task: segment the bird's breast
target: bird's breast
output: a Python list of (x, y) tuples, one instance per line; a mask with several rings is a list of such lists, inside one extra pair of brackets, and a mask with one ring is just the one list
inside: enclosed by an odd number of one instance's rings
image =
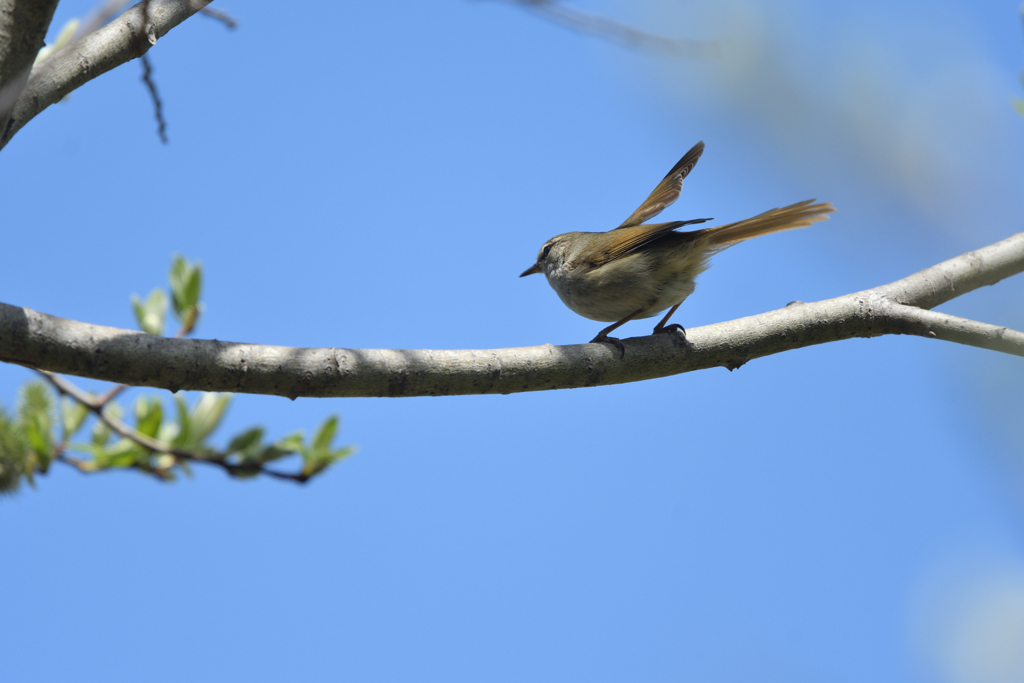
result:
[(647, 268), (647, 258), (642, 254), (631, 254), (597, 268), (581, 266), (574, 268), (564, 266), (547, 274), (548, 282), (566, 306), (578, 314), (589, 319), (602, 322), (615, 322), (640, 310), (645, 310), (637, 318), (651, 317), (677, 302), (671, 302), (661, 305), (661, 287), (650, 275)]

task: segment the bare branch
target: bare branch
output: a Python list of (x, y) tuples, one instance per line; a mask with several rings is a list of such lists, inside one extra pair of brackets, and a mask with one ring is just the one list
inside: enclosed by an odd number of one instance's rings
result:
[(210, 0), (145, 0), (123, 13), (120, 17), (46, 59), (33, 68), (27, 84), (16, 101), (10, 123), (0, 134), (0, 148), (6, 145), (13, 135), (30, 120), (46, 108), (85, 83), (110, 70), (146, 53), (151, 46), (173, 28), (206, 6)]
[(935, 338), (947, 341), (984, 348), (1018, 356), (1024, 356), (1024, 333), (1001, 327), (915, 307), (898, 304), (892, 304), (890, 315), (894, 322), (902, 319), (908, 326), (902, 333)]
[(610, 40), (630, 48), (647, 50), (674, 57), (696, 58), (714, 56), (720, 54), (717, 42), (709, 41), (674, 39), (638, 30), (620, 22), (576, 8), (568, 6), (556, 0), (504, 0), (526, 8), (551, 21), (574, 31)]
[(0, 303), (0, 360), (30, 367), (115, 382), (177, 390), (225, 391), (298, 397), (357, 396), (411, 396), (510, 393), (604, 385), (638, 381), (712, 367), (738, 368), (752, 359), (802, 347), (845, 339), (893, 334), (910, 334), (970, 344), (1012, 353), (1020, 352), (1020, 333), (949, 316), (908, 311), (908, 306), (926, 309), (1024, 270), (1024, 232), (997, 243), (962, 255), (885, 286), (815, 303), (797, 303), (755, 316), (687, 330), (686, 338), (669, 334), (626, 339), (624, 360), (610, 344), (587, 344), (484, 350), (307, 349), (204, 340), (179, 340), (67, 320)]
[(140, 57), (143, 67), (143, 74), (142, 79), (147, 87), (154, 105), (154, 115), (158, 124), (158, 134), (163, 144), (167, 144), (168, 140), (166, 133), (166, 123), (163, 114), (162, 102), (157, 91), (156, 86), (152, 78), (152, 68), (148, 56), (144, 54)]

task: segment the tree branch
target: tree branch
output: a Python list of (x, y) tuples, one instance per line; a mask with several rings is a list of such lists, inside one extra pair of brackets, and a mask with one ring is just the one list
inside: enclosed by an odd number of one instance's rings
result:
[(907, 325), (901, 333), (929, 337), (988, 349), (1019, 356), (1024, 356), (1024, 333), (1001, 327), (915, 307), (898, 304), (891, 304), (890, 315), (894, 323), (901, 320)]
[(752, 359), (802, 347), (858, 337), (911, 334), (1024, 355), (1024, 334), (925, 310), (980, 287), (994, 283), (1024, 270), (1024, 232), (994, 244), (962, 255), (887, 285), (815, 303), (794, 302), (785, 308), (750, 317), (687, 330), (687, 335), (655, 335), (624, 340), (625, 358), (607, 343), (483, 350), (307, 349), (204, 340), (179, 340), (72, 321), (0, 303), (0, 360), (35, 368), (115, 382), (177, 390), (224, 391), (298, 397), (411, 396), (510, 393), (604, 385), (638, 381), (712, 367), (738, 368)]
[(27, 84), (15, 103), (10, 122), (0, 133), (0, 149), (30, 120), (45, 109), (88, 81), (147, 52), (151, 46), (173, 28), (209, 4), (210, 0), (144, 0), (123, 13), (120, 17), (39, 63), (32, 71)]
[(29, 77), (35, 57), (44, 44), (45, 36), (59, 0), (0, 0), (0, 140), (6, 140), (13, 132), (8, 133), (9, 116)]
[(719, 45), (713, 41), (675, 39), (645, 32), (609, 18), (568, 6), (555, 0), (504, 0), (510, 3), (522, 6), (553, 22), (580, 33), (596, 36), (612, 41), (629, 48), (643, 49), (673, 57), (697, 58), (719, 55)]
[[(114, 433), (152, 452), (173, 456), (177, 459), (219, 467), (231, 476), (250, 476), (261, 474), (275, 478), (304, 483), (312, 476), (301, 472), (293, 474), (273, 470), (261, 465), (244, 466), (229, 463), (227, 454), (215, 452), (200, 453), (173, 447), (138, 431), (104, 411), (106, 400), (92, 396), (61, 377), (46, 371), (39, 371), (55, 387), (60, 394), (67, 395), (87, 408), (105, 425)], [(84, 472), (91, 472), (88, 461), (70, 457), (61, 452), (57, 457)], [(165, 479), (169, 476), (165, 471), (150, 471), (136, 464), (137, 468)]]

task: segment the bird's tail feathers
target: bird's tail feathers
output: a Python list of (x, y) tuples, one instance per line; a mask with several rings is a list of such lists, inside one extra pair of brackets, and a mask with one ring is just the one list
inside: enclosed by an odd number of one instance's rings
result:
[(836, 211), (830, 202), (817, 203), (813, 199), (770, 210), (756, 216), (740, 221), (724, 225), (704, 229), (691, 233), (694, 237), (706, 239), (709, 246), (717, 247), (716, 251), (748, 239), (777, 232), (806, 227), (828, 218), (828, 214)]

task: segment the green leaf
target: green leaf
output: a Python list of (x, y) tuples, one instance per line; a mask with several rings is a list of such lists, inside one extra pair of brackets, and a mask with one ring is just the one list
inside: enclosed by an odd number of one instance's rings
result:
[(68, 397), (64, 397), (61, 402), (61, 406), (63, 433), (62, 440), (66, 441), (72, 437), (80, 428), (88, 414), (89, 410), (85, 405)]
[(172, 263), (169, 275), (169, 279), (172, 296), (173, 309), (176, 315), (180, 317), (182, 313), (188, 306), (185, 297), (186, 282), (189, 277), (190, 267), (186, 258), (179, 254), (172, 256)]
[(1021, 116), (1024, 116), (1024, 101), (1018, 99), (1013, 102), (1014, 107)]
[(323, 423), (313, 439), (312, 450), (325, 450), (329, 448), (334, 438), (338, 424), (338, 420), (337, 416), (330, 416)]
[(18, 415), (19, 429), (38, 458), (37, 468), (45, 472), (54, 453), (53, 418), (53, 401), (49, 391), (41, 382), (30, 382), (23, 386), (19, 394), (18, 405)]
[(192, 438), (196, 440), (195, 445), (199, 446), (220, 423), (232, 398), (231, 394), (223, 394), (204, 392), (191, 411), (192, 423)]
[(204, 441), (220, 422), (232, 397), (232, 394), (223, 394), (204, 392), (191, 410), (187, 409), (184, 400), (176, 395), (176, 400), (179, 420), (181, 424), (181, 430), (174, 442), (176, 446), (188, 450), (197, 450), (202, 446)]
[(167, 444), (175, 444), (180, 433), (180, 425), (176, 422), (172, 420), (162, 422), (156, 438), (161, 442)]
[(192, 329), (198, 316), (202, 276), (202, 267), (200, 262), (191, 265), (184, 256), (178, 255), (174, 256), (169, 276), (172, 295), (173, 310), (187, 331)]
[(131, 298), (136, 319), (138, 326), (146, 333), (158, 336), (163, 334), (168, 302), (164, 290), (158, 288), (151, 292), (144, 302), (140, 300), (138, 296), (133, 294)]
[(34, 461), (34, 457), (29, 446), (14, 420), (0, 407), (0, 495), (10, 495), (16, 493), (19, 489), (23, 478), (32, 484), (32, 472)]
[(273, 461), (286, 456), (301, 452), (303, 448), (303, 432), (297, 431), (264, 448), (258, 455), (258, 462), (265, 463)]
[(181, 448), (185, 450), (190, 450), (197, 441), (193, 440), (191, 435), (192, 429), (191, 420), (191, 416), (184, 397), (181, 393), (174, 396), (175, 405), (178, 421), (179, 431), (173, 442), (174, 446)]
[(310, 477), (319, 473), (335, 462), (352, 453), (354, 449), (350, 448), (332, 449), (331, 445), (338, 427), (338, 416), (331, 416), (325, 420), (312, 440), (310, 448), (302, 450), (303, 462), (303, 473)]
[(338, 450), (316, 451), (310, 454), (306, 460), (304, 465), (303, 472), (306, 476), (313, 476), (321, 472), (329, 466), (347, 456), (355, 452), (355, 448), (347, 447)]
[(91, 443), (95, 446), (103, 446), (108, 442), (111, 435), (111, 432), (108, 426), (99, 420), (93, 425)]
[(146, 449), (125, 438), (121, 438), (109, 446), (94, 446), (90, 449), (97, 469), (106, 469), (132, 467), (139, 463), (148, 463), (150, 455)]
[(162, 412), (162, 403), (158, 397), (140, 397), (135, 404), (136, 429), (143, 434), (152, 438), (157, 438), (161, 425), (163, 417)]
[(184, 300), (187, 304), (188, 308), (194, 308), (198, 307), (201, 288), (201, 284), (202, 272), (200, 263), (196, 263), (190, 272), (186, 284), (184, 294)]
[(32, 381), (25, 384), (20, 390), (18, 400), (18, 412), (20, 420), (25, 420), (31, 416), (43, 413), (47, 414), (51, 411), (53, 402), (46, 385), (38, 381)]
[(264, 436), (264, 428), (252, 428), (234, 437), (227, 446), (227, 454), (238, 453), (249, 455), (255, 453), (259, 446)]

